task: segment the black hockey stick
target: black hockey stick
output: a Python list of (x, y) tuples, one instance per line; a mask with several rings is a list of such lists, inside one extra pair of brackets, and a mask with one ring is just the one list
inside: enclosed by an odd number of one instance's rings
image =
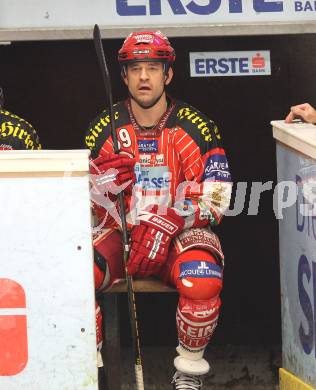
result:
[[(129, 255), (129, 247), (128, 236), (125, 212), (123, 192), (120, 192), (118, 196), (122, 229), (124, 261), (127, 285), (128, 301), (130, 322), (131, 328), (135, 368), (136, 384), (137, 390), (144, 390), (143, 372), (138, 328), (135, 301), (135, 297), (132, 278), (127, 271), (127, 263)], [(113, 105), (111, 81), (105, 58), (99, 26), (97, 24), (94, 26), (93, 37), (96, 51), (104, 83), (109, 106), (111, 135), (113, 142), (113, 148), (115, 153), (119, 153), (119, 148), (115, 126)]]

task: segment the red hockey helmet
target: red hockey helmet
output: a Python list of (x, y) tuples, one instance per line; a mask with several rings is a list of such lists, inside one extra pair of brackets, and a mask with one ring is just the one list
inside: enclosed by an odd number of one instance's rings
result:
[(166, 36), (160, 31), (152, 32), (154, 31), (143, 31), (139, 32), (133, 32), (127, 37), (118, 53), (118, 60), (121, 65), (125, 65), (130, 62), (141, 61), (157, 61), (166, 63), (170, 66), (175, 60), (175, 52)]

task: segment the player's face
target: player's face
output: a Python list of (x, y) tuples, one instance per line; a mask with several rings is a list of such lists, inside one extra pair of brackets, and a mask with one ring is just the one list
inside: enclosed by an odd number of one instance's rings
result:
[(124, 81), (128, 88), (130, 93), (135, 101), (142, 107), (151, 107), (163, 94), (165, 85), (169, 84), (172, 78), (172, 68), (169, 69), (168, 75), (165, 74), (163, 64), (159, 62), (137, 62), (128, 64)]

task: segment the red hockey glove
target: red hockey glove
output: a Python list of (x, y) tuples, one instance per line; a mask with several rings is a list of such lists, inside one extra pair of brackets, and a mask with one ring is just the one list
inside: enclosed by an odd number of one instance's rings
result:
[(140, 223), (132, 229), (131, 238), (131, 249), (127, 267), (130, 275), (143, 276), (141, 277), (148, 276), (155, 274), (167, 260), (169, 246), (172, 238), (179, 234), (183, 230), (184, 224), (184, 218), (180, 216), (171, 208), (167, 208), (165, 215), (158, 215), (158, 207), (154, 206), (151, 212), (143, 211), (138, 218)]
[[(112, 189), (110, 185), (112, 182), (116, 187), (121, 186), (128, 185), (124, 189), (125, 193), (131, 194), (132, 192), (133, 184), (135, 183), (136, 179), (134, 171), (134, 167), (136, 160), (132, 158), (125, 154), (118, 154), (110, 153), (106, 155), (101, 155), (95, 159), (90, 162), (90, 174), (99, 175), (103, 175), (100, 179), (98, 178), (97, 182), (101, 184), (109, 184), (108, 189)], [(113, 170), (113, 168), (117, 170), (117, 172)], [(117, 194), (114, 192), (115, 196)]]

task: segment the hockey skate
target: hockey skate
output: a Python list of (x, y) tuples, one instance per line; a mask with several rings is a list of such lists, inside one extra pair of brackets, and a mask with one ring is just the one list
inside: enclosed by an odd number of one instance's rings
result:
[[(188, 358), (182, 356), (177, 356), (174, 360), (174, 365), (176, 369), (172, 382), (174, 390), (200, 390), (202, 387), (202, 376), (208, 373), (210, 369), (209, 363), (203, 358), (195, 360), (186, 359)], [(178, 353), (181, 352), (181, 348), (177, 348)]]
[(202, 383), (201, 376), (189, 374), (186, 374), (179, 371), (176, 371), (173, 378), (172, 382), (174, 390), (198, 390), (202, 389)]

